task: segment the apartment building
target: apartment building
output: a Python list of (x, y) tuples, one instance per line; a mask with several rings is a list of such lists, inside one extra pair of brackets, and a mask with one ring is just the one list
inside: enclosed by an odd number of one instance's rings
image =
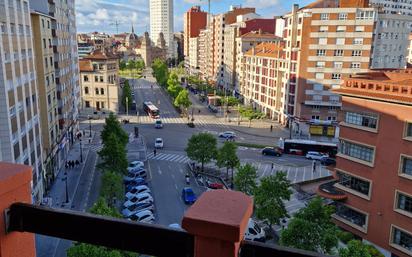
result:
[(194, 38), (199, 36), (200, 30), (205, 29), (207, 24), (207, 17), (208, 13), (203, 11), (202, 11), (200, 6), (192, 6), (184, 15), (184, 54), (185, 58), (189, 57), (190, 49), (190, 42), (189, 42), (191, 38)]
[(337, 210), (333, 217), (337, 224), (344, 229), (349, 231), (362, 238), (367, 242), (378, 246), (385, 256), (395, 256), (404, 257), (412, 255), (412, 89), (410, 81), (412, 73), (411, 69), (397, 70), (361, 73), (346, 78), (340, 89), (332, 90), (342, 96), (342, 119), (339, 138), (340, 144), (334, 176), (337, 180), (319, 187), (319, 195), (336, 200)]
[(199, 56), (199, 37), (194, 37), (189, 39), (189, 44), (188, 49), (189, 47), (189, 52), (188, 56), (185, 57), (185, 62), (187, 63), (186, 67), (190, 75), (197, 75), (199, 72), (200, 66), (199, 68), (200, 63)]
[[(208, 74), (212, 73), (210, 72), (212, 71), (208, 71), (209, 64), (212, 62), (213, 58), (212, 47), (212, 43), (210, 43), (211, 37), (212, 34), (210, 29), (200, 30), (198, 42), (199, 46), (198, 53), (198, 61), (200, 73), (199, 73), (202, 79), (204, 80), (208, 80), (209, 78)], [(191, 58), (195, 58), (192, 55)]]
[(35, 64), (38, 89), (38, 96), (40, 112), (40, 118), (44, 163), (46, 183), (44, 188), (48, 188), (57, 175), (61, 160), (59, 160), (57, 152), (59, 151), (58, 138), (58, 133), (59, 129), (58, 124), (58, 109), (57, 92), (55, 80), (54, 57), (52, 39), (53, 41), (52, 28), (52, 23), (53, 17), (32, 9), (31, 18), (35, 59)]
[(400, 14), (405, 15), (412, 16), (412, 2), (409, 0), (370, 0), (371, 7), (372, 6), (376, 6), (382, 8), (382, 9), (385, 13), (392, 14)]
[[(371, 68), (402, 68), (406, 66), (405, 58), (407, 51), (407, 37), (409, 33), (407, 24), (410, 20), (409, 16), (380, 13), (377, 8), (368, 7), (368, 1), (319, 1), (301, 9), (295, 4), (291, 13), (285, 15), (284, 37), (286, 42), (286, 58), (288, 59), (287, 70), (288, 83), (283, 87), (285, 98), (284, 114), (280, 121), (285, 124), (289, 123), (295, 133), (310, 136), (330, 136), (327, 127), (336, 126), (337, 112), (341, 106), (340, 97), (329, 90), (331, 88), (339, 88), (343, 78), (357, 72), (364, 72)], [(325, 129), (319, 129), (322, 125)]]
[(241, 90), (245, 102), (250, 105), (266, 114), (268, 118), (278, 120), (281, 114), (282, 100), (282, 87), (285, 82), (285, 54), (283, 45), (270, 42), (263, 42), (254, 47), (253, 47), (244, 54), (243, 63), (244, 72)]
[(45, 173), (44, 173), (40, 117), (39, 94), (38, 85), (36, 80), (35, 53), (33, 42), (33, 35), (30, 16), (29, 2), (26, 0), (15, 1), (5, 0), (0, 0), (0, 88), (1, 92), (0, 97), (0, 129), (0, 160), (8, 162), (24, 164), (32, 166), (32, 202), (38, 203), (43, 199)]
[(409, 64), (407, 64), (409, 67), (412, 63), (412, 32), (409, 36), (409, 44), (407, 58), (407, 63)]
[[(173, 34), (174, 30), (174, 25), (173, 4), (173, 0), (150, 0), (150, 36), (153, 42), (156, 44), (159, 42), (159, 34), (163, 33), (167, 48), (168, 49), (167, 54), (168, 58), (177, 58), (177, 49), (174, 43), (174, 38)], [(156, 45), (159, 47), (161, 45)]]
[(117, 113), (119, 109), (119, 102), (120, 92), (119, 79), (118, 71), (119, 73), (118, 59), (119, 58), (107, 52), (103, 52), (100, 50), (96, 50), (91, 54), (83, 58), (79, 63), (80, 67), (81, 87), (82, 109), (85, 113), (94, 114), (103, 114), (111, 112)]
[(235, 39), (236, 49), (235, 71), (234, 82), (234, 90), (236, 96), (242, 95), (241, 88), (241, 84), (243, 81), (243, 62), (244, 53), (253, 47), (263, 42), (272, 42), (278, 44), (283, 44), (283, 39), (274, 35), (273, 33), (264, 33), (261, 28), (260, 30), (248, 32), (239, 36)]

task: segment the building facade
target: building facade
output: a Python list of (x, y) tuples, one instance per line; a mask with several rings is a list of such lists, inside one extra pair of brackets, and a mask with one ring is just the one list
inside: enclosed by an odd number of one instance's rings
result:
[(412, 16), (412, 2), (410, 1), (405, 0), (401, 1), (397, 0), (370, 0), (370, 4), (373, 6), (377, 6), (383, 9), (384, 12), (390, 14), (400, 14), (405, 15)]
[(168, 50), (167, 53), (169, 58), (177, 58), (177, 49), (174, 43), (174, 38), (173, 34), (174, 30), (174, 25), (173, 18), (174, 20), (173, 7), (173, 0), (150, 0), (150, 36), (152, 40), (155, 44), (158, 42), (159, 34), (163, 33), (166, 44)]
[(36, 63), (36, 73), (38, 89), (39, 107), (42, 115), (40, 117), (44, 163), (44, 167), (46, 172), (45, 177), (45, 188), (48, 188), (56, 177), (58, 172), (59, 163), (57, 154), (59, 150), (58, 139), (58, 133), (59, 129), (58, 125), (58, 109), (57, 92), (55, 80), (54, 57), (52, 41), (52, 29), (51, 25), (54, 18), (46, 14), (33, 10), (31, 13), (31, 18), (33, 34), (33, 40)]
[[(32, 198), (33, 202), (38, 203), (42, 200), (44, 191), (44, 185), (45, 175), (43, 161), (39, 97), (39, 92), (36, 78), (35, 55), (35, 51), (33, 43), (33, 33), (31, 23), (29, 2), (25, 0), (21, 1), (14, 1), (0, 0), (0, 88), (1, 92), (0, 97), (0, 117), (0, 160), (8, 162), (17, 163), (29, 165), (33, 167), (32, 174)], [(47, 40), (46, 47), (49, 47)]]
[(82, 112), (90, 114), (99, 113), (97, 114), (117, 113), (119, 109), (119, 100), (120, 94), (119, 77), (118, 73), (119, 71), (118, 58), (108, 53), (102, 52), (101, 50), (97, 50), (82, 59), (79, 64), (80, 68), (81, 86)]
[(241, 93), (244, 98), (244, 102), (256, 109), (266, 114), (267, 117), (274, 120), (278, 120), (282, 112), (282, 87), (285, 83), (285, 79), (284, 75), (286, 62), (284, 49), (283, 45), (269, 42), (263, 42), (245, 52), (243, 59), (243, 80), (241, 89)]
[(189, 53), (187, 57), (186, 56), (185, 61), (188, 60), (186, 67), (190, 75), (197, 75), (200, 71), (199, 72), (200, 66), (199, 68), (200, 63), (199, 52), (199, 37), (194, 37), (189, 39)]
[(337, 210), (333, 217), (339, 226), (362, 238), (367, 242), (376, 245), (387, 256), (397, 256), (404, 257), (412, 255), (412, 131), (412, 87), (410, 81), (412, 70), (408, 69), (363, 73), (357, 74), (346, 79), (340, 89), (333, 90), (342, 97), (342, 121), (340, 125), (340, 144), (334, 176), (336, 180), (330, 184), (332, 190), (319, 188), (319, 195), (336, 200)]
[(205, 29), (207, 24), (207, 12), (202, 11), (200, 7), (201, 6), (192, 6), (184, 15), (184, 54), (185, 58), (189, 57), (190, 49), (190, 44), (189, 42), (191, 38), (198, 37), (200, 33), (200, 30)]

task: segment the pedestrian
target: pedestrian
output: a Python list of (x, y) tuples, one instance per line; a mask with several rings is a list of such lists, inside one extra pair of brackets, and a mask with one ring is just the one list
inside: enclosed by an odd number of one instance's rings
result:
[(79, 160), (75, 160), (77, 161), (74, 163), (76, 163), (76, 167), (80, 165), (80, 164)]
[(273, 130), (273, 125), (271, 125), (270, 128), (270, 132), (274, 131)]
[(71, 167), (74, 168), (75, 164), (74, 160), (71, 160)]
[(198, 111), (199, 115), (201, 112), (200, 108)]
[(155, 157), (157, 152), (155, 148), (153, 152), (153, 153)]
[(65, 169), (68, 169), (69, 168), (69, 164), (67, 160), (65, 164)]
[(314, 174), (316, 170), (316, 162), (317, 161), (313, 160), (312, 165), (312, 170)]
[(271, 171), (273, 171), (274, 167), (274, 163), (272, 161), (271, 166)]

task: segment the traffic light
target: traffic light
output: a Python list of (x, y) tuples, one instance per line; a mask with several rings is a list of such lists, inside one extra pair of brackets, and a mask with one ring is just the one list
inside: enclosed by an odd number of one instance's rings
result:
[(139, 128), (138, 127), (134, 127), (134, 129), (135, 137), (138, 138), (139, 134)]

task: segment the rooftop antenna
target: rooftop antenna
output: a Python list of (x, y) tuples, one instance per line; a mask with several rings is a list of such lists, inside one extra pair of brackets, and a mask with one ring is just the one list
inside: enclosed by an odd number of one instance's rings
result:
[(117, 20), (113, 21), (115, 22), (109, 24), (109, 25), (117, 27), (116, 28), (116, 33), (119, 34), (119, 33), (118, 29), (120, 24), (122, 24)]

